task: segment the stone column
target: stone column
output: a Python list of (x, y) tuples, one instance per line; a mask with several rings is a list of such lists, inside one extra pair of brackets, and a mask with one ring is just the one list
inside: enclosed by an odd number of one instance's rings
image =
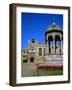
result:
[(49, 43), (47, 39), (47, 44), (46, 53), (48, 56), (49, 52)]
[(55, 36), (53, 36), (53, 50), (54, 48), (53, 53), (54, 55), (55, 53)]
[(63, 54), (63, 49), (62, 38), (61, 41), (61, 54)]
[(63, 45), (62, 40), (62, 36), (60, 36), (60, 52), (61, 50), (60, 54), (64, 53), (63, 52)]

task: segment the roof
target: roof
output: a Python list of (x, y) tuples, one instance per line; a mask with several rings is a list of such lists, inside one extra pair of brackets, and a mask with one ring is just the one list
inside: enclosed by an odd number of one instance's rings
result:
[(59, 26), (54, 22), (53, 21), (52, 25), (51, 25), (48, 27), (46, 32), (54, 30), (61, 31), (63, 30), (63, 28)]

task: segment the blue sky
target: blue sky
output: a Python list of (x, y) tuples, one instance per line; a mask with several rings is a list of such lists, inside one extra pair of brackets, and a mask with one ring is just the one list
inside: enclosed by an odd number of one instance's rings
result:
[(54, 17), (56, 24), (62, 27), (63, 27), (63, 15), (61, 14), (49, 14), (35, 13), (24, 13), (24, 11), (21, 15), (21, 24), (22, 22), (21, 26), (22, 24), (21, 29), (22, 31), (21, 32), (22, 36), (21, 34), (21, 42), (22, 46), (20, 47), (25, 48), (29, 47), (28, 46), (28, 40), (32, 40), (30, 39), (34, 38), (40, 43), (44, 42), (45, 40), (45, 32), (49, 25), (50, 26), (52, 24), (53, 20)]

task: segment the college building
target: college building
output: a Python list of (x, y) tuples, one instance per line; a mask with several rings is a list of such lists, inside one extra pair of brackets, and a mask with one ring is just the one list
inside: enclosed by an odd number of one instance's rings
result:
[(40, 43), (36, 40), (35, 39), (34, 37), (33, 39), (28, 41), (28, 48), (22, 48), (21, 53), (21, 57), (22, 63), (33, 63), (40, 64), (55, 65), (63, 65), (63, 28), (59, 26), (54, 22), (53, 21), (52, 25), (49, 26), (44, 34), (45, 35), (44, 39), (45, 37), (45, 42), (44, 43)]

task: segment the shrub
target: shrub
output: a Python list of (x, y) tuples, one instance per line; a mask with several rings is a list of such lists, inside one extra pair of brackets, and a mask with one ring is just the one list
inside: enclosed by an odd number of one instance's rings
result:
[(41, 69), (54, 70), (63, 70), (63, 66), (53, 66), (43, 65), (39, 65), (38, 64), (37, 69)]

